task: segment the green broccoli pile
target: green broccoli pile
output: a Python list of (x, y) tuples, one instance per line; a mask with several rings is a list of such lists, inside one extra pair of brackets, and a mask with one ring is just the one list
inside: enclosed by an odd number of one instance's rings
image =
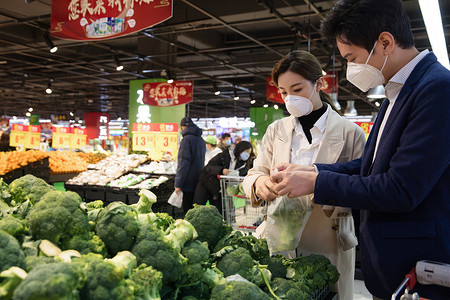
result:
[(153, 213), (152, 206), (157, 200), (154, 194), (146, 190), (141, 190), (139, 202), (131, 206), (120, 202), (112, 202), (105, 207), (102, 201), (84, 203), (77, 193), (56, 191), (46, 183), (28, 174), (8, 185), (0, 179), (0, 299), (25, 300), (55, 299), (74, 300), (152, 300), (169, 299), (173, 300), (240, 299), (309, 299), (313, 293), (337, 282), (340, 274), (327, 258), (321, 255), (311, 255), (290, 260), (280, 256), (270, 256), (266, 241), (238, 231), (225, 224), (217, 208), (213, 206), (196, 206), (187, 212), (185, 219), (174, 219), (166, 213)]

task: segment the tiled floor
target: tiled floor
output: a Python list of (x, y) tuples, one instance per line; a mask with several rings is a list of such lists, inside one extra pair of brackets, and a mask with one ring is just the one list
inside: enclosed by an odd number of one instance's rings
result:
[(354, 285), (354, 300), (372, 300), (372, 296), (371, 295), (368, 291), (363, 282), (364, 281), (359, 280), (355, 280)]

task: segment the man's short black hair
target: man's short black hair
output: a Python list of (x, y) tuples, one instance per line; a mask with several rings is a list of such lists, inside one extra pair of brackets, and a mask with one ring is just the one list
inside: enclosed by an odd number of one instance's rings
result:
[(230, 134), (228, 133), (224, 133), (223, 135), (222, 133), (221, 139), (224, 140), (226, 138), (231, 138)]
[(406, 49), (414, 46), (414, 43), (409, 20), (400, 0), (341, 0), (333, 7), (321, 22), (320, 30), (323, 38), (331, 42), (335, 43), (336, 39), (345, 44), (350, 44), (365, 48), (370, 52), (379, 36), (383, 32), (389, 32), (394, 37), (396, 42), (401, 48)]

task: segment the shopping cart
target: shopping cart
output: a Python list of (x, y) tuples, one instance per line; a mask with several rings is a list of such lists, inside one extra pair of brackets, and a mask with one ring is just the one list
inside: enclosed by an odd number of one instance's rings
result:
[(410, 294), (409, 291), (413, 289), (414, 285), (418, 282), (425, 285), (430, 284), (434, 284), (443, 286), (450, 287), (450, 265), (443, 263), (425, 260), (421, 261), (417, 262), (416, 266), (406, 275), (404, 280), (394, 293), (392, 296), (391, 300), (396, 300), (399, 295), (400, 295), (404, 289), (404, 294), (400, 297), (400, 300), (423, 300), (426, 298), (422, 298), (416, 293)]
[(222, 206), (223, 216), (226, 224), (231, 225), (234, 229), (244, 231), (254, 232), (264, 219), (264, 207), (252, 207), (250, 200), (243, 194), (243, 190), (239, 186), (243, 181), (245, 177), (220, 175), (218, 177), (220, 181), (222, 198)]

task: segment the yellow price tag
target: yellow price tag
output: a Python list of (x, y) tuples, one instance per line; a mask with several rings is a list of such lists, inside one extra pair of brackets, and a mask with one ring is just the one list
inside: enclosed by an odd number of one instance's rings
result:
[(25, 146), (27, 133), (22, 131), (11, 131), (10, 138), (10, 146), (13, 147), (21, 146)]
[(25, 145), (26, 148), (39, 148), (40, 146), (40, 141), (41, 135), (40, 133), (29, 132), (27, 135)]
[(55, 148), (59, 148), (70, 147), (71, 145), (71, 140), (72, 134), (64, 133), (60, 133), (54, 132), (53, 134), (52, 143), (52, 147)]
[(154, 147), (155, 140), (154, 133), (133, 133), (132, 143), (132, 147), (133, 151), (146, 151)]
[(156, 146), (159, 150), (164, 151), (173, 152), (178, 149), (178, 133), (172, 133), (167, 132), (163, 133), (157, 133), (156, 142)]

